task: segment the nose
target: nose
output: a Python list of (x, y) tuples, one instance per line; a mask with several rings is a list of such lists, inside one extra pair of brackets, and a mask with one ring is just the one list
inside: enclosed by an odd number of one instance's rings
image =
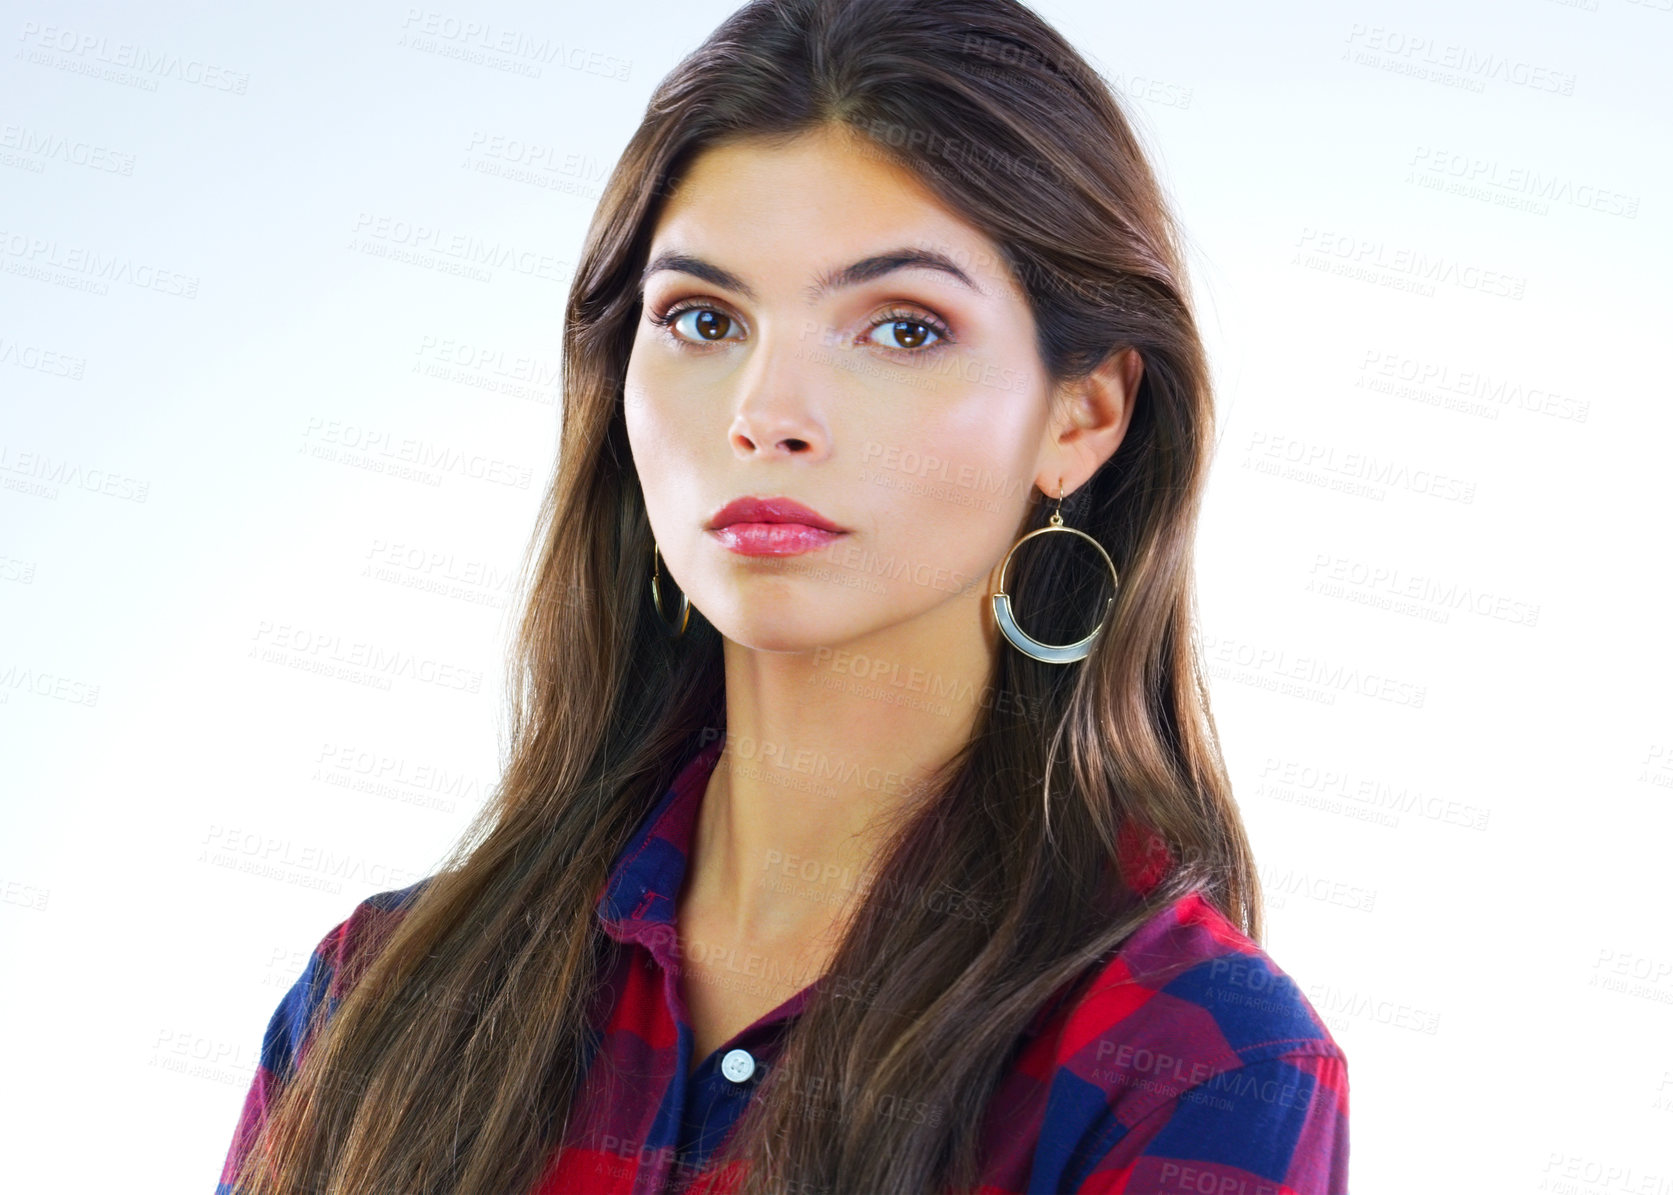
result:
[(812, 397), (816, 390), (815, 378), (796, 345), (771, 343), (765, 335), (738, 378), (740, 387), (729, 432), (732, 448), (737, 457), (821, 457), (830, 451), (830, 435)]

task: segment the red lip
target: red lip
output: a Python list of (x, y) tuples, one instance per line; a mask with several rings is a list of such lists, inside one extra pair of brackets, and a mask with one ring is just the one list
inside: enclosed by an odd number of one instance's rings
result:
[(709, 520), (708, 529), (715, 530), (737, 523), (795, 523), (835, 533), (846, 533), (844, 529), (809, 508), (786, 497), (757, 498), (743, 497), (726, 504)]

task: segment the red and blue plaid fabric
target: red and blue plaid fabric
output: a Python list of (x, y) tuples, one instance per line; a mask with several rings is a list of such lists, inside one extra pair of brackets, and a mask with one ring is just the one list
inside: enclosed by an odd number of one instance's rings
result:
[[(1072, 1192), (1136, 1195), (1342, 1195), (1348, 1190), (1348, 1087), (1345, 1055), (1300, 989), (1266, 954), (1202, 898), (1194, 893), (1157, 912), (1089, 980), (1041, 1010), (985, 1112), (981, 1138), (987, 1151), (977, 1195)], [(811, 984), (734, 1036), (691, 1072), (692, 1031), (678, 990), (676, 906), (698, 807), (722, 744), (715, 741), (687, 762), (617, 860), (597, 902), (600, 929), (621, 944), (606, 988), (615, 998), (593, 1042), (574, 1118), (532, 1195), (712, 1194), (735, 1186), (739, 1173), (709, 1164), (778, 1054), (785, 1031), (816, 989)], [(231, 1179), (274, 1099), (304, 1051), (307, 1016), (320, 999), (335, 1008), (344, 964), (378, 924), (399, 915), (426, 880), (407, 888), (373, 895), (324, 938), (272, 1017), (216, 1195), (232, 1195)]]

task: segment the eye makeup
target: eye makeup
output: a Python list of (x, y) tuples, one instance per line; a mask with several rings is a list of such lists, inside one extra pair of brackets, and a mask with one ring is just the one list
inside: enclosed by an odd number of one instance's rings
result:
[[(956, 342), (947, 321), (922, 306), (895, 304), (878, 313), (866, 327), (866, 339), (876, 346), (894, 354), (922, 355)], [(695, 339), (675, 334), (674, 326), (681, 317), (692, 312), (706, 311), (736, 323), (741, 323), (716, 300), (705, 298), (682, 298), (655, 309), (647, 309), (646, 316), (650, 323), (663, 330), (670, 339), (683, 346), (718, 345), (735, 338), (724, 336), (713, 340)], [(870, 334), (878, 328), (896, 324), (916, 325), (934, 332), (936, 339), (927, 345), (900, 347), (869, 341)]]

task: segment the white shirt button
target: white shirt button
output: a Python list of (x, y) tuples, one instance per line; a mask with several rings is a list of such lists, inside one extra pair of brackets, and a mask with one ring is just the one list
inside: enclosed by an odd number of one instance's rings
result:
[(721, 1070), (723, 1075), (734, 1083), (742, 1084), (752, 1076), (756, 1068), (755, 1060), (749, 1052), (741, 1048), (736, 1048), (729, 1051), (721, 1060)]

